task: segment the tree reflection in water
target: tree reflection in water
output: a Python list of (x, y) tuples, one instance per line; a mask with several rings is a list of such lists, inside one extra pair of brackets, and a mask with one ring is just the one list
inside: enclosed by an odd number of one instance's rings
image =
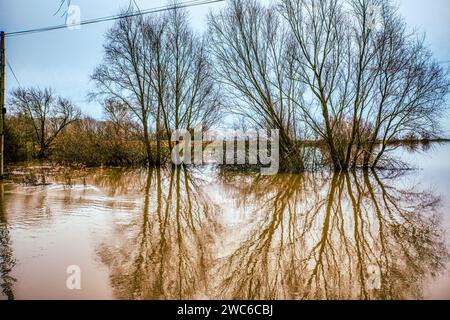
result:
[[(440, 205), (440, 199), (427, 192), (400, 189), (393, 186), (395, 180), (388, 178), (382, 180), (375, 172), (355, 173), (337, 173), (330, 178), (311, 174), (260, 178), (235, 186), (251, 197), (253, 202), (260, 205), (256, 211), (260, 217), (232, 254), (220, 261), (216, 273), (223, 276), (217, 287), (216, 296), (237, 299), (392, 299), (421, 298), (423, 280), (441, 269), (447, 253), (440, 226), (437, 210)], [(379, 279), (373, 279), (373, 271)]]
[[(131, 224), (133, 234), (125, 250), (118, 251), (114, 248), (103, 247), (101, 251), (102, 258), (111, 268), (111, 279), (117, 298), (124, 299), (187, 299), (203, 297), (207, 289), (207, 278), (213, 262), (213, 251), (214, 236), (220, 233), (214, 207), (201, 191), (202, 180), (193, 178), (186, 168), (165, 170), (159, 169), (149, 169), (144, 190), (144, 201), (142, 216), (136, 218), (135, 224)], [(133, 226), (139, 226), (138, 230)]]
[(213, 188), (190, 169), (149, 169), (145, 183), (142, 212), (126, 229), (117, 227), (115, 232), (131, 234), (119, 249), (105, 243), (100, 250), (101, 259), (110, 267), (112, 285), (118, 299), (185, 299), (206, 298), (229, 299), (401, 299), (422, 297), (424, 281), (441, 270), (448, 256), (439, 220), (440, 199), (429, 192), (398, 187), (399, 177), (381, 177), (374, 172), (357, 172), (330, 174), (279, 175), (270, 177), (230, 174), (218, 174), (219, 193), (229, 207), (236, 206), (235, 214), (249, 213), (249, 218), (237, 225), (227, 225), (221, 213), (225, 208), (215, 203), (209, 195)]

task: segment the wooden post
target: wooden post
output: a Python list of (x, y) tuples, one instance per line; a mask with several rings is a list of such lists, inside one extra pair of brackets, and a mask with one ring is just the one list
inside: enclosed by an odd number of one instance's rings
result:
[(5, 41), (5, 34), (2, 30), (1, 35), (1, 86), (0, 91), (1, 89), (0, 96), (0, 134), (0, 180), (4, 179), (4, 137), (5, 129), (4, 131), (5, 123), (5, 116), (6, 112), (5, 105), (5, 66), (6, 62)]

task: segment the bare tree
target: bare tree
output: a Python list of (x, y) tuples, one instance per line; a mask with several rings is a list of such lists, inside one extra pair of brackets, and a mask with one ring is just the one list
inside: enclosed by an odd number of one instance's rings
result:
[[(179, 7), (167, 13), (146, 18), (139, 16), (128, 17), (121, 20), (109, 31), (106, 38), (104, 63), (96, 69), (92, 77), (98, 88), (93, 96), (111, 98), (122, 102), (139, 120), (143, 128), (143, 135), (149, 163), (161, 162), (161, 140), (164, 135), (172, 149), (171, 134), (173, 130), (192, 128), (201, 122), (210, 127), (218, 118), (220, 102), (216, 86), (211, 77), (211, 68), (205, 52), (204, 41), (190, 29), (187, 11)], [(151, 135), (153, 127), (156, 134), (156, 160), (151, 147)]]
[(122, 102), (112, 99), (106, 99), (104, 103), (103, 109), (104, 109), (105, 116), (108, 122), (112, 123), (112, 124), (117, 135), (120, 135), (120, 131), (127, 130), (131, 127), (133, 127), (133, 120), (128, 109)]
[(215, 69), (217, 80), (223, 83), (228, 97), (233, 105), (231, 109), (235, 114), (245, 117), (264, 129), (279, 129), (281, 158), (285, 160), (284, 166), (295, 164), (298, 168), (303, 169), (304, 165), (297, 143), (300, 125), (295, 112), (293, 101), (302, 102), (303, 84), (293, 78), (293, 64), (290, 44), (287, 35), (287, 31), (281, 22), (275, 7), (265, 7), (254, 0), (246, 1), (232, 0), (227, 8), (215, 14), (210, 14), (208, 19), (209, 27), (210, 45), (209, 49), (217, 66)]
[(212, 126), (219, 119), (221, 105), (216, 83), (213, 81), (211, 64), (205, 49), (205, 40), (193, 32), (191, 28), (187, 11), (178, 7), (165, 15), (158, 21), (148, 21), (148, 36), (153, 44), (153, 55), (157, 57), (154, 66), (151, 71), (155, 95), (158, 102), (158, 107), (156, 115), (156, 122), (160, 121), (169, 142), (170, 149), (172, 148), (171, 131), (179, 129), (191, 129), (200, 124), (207, 128)]
[(18, 113), (31, 123), (33, 128), (35, 137), (39, 147), (38, 157), (41, 159), (45, 157), (52, 144), (58, 136), (65, 128), (79, 119), (81, 115), (80, 110), (73, 105), (69, 100), (60, 97), (56, 97), (51, 89), (46, 89), (42, 90), (37, 88), (24, 89), (20, 88), (12, 91), (11, 103)]
[[(377, 167), (393, 140), (401, 138), (401, 134), (414, 129), (431, 136), (439, 128), (438, 121), (449, 86), (442, 68), (433, 60), (430, 52), (414, 32), (408, 33), (402, 19), (388, 0), (351, 0), (343, 2), (336, 0), (281, 0), (281, 9), (295, 43), (294, 59), (296, 64), (297, 79), (306, 84), (310, 92), (306, 104), (294, 102), (302, 112), (303, 118), (326, 143), (332, 164), (337, 169), (353, 168), (361, 165), (365, 167)], [(373, 7), (381, 8), (378, 16), (373, 16)]]
[(153, 104), (151, 92), (152, 88), (147, 70), (151, 64), (151, 57), (147, 54), (151, 45), (144, 36), (144, 19), (140, 16), (133, 16), (124, 18), (118, 21), (114, 27), (107, 32), (104, 47), (105, 52), (104, 57), (104, 62), (96, 68), (92, 76), (91, 76), (97, 85), (97, 91), (91, 95), (94, 97), (113, 98), (120, 101), (136, 116), (143, 128), (143, 139), (146, 149), (148, 165), (155, 162), (150, 141), (150, 131), (149, 122)]
[(363, 149), (364, 156), (363, 163), (364, 167), (375, 167), (387, 165), (390, 158), (385, 156), (387, 152), (398, 147), (393, 142), (404, 138), (413, 133), (423, 137), (436, 137), (441, 133), (439, 121), (443, 112), (449, 85), (445, 72), (433, 58), (432, 54), (425, 44), (425, 39), (413, 33), (408, 33), (405, 24), (395, 11), (387, 7), (383, 12), (383, 30), (377, 35), (375, 43), (378, 49), (376, 53), (374, 71), (375, 84), (374, 89), (370, 94), (369, 109), (366, 116), (371, 126), (367, 141)]

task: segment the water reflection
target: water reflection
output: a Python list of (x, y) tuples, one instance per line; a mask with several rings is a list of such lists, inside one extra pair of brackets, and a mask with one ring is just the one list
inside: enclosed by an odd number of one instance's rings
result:
[(215, 206), (209, 201), (201, 190), (202, 180), (196, 177), (185, 168), (180, 169), (149, 169), (145, 184), (142, 214), (133, 217), (133, 221), (125, 228), (116, 229), (115, 239), (121, 239), (120, 234), (127, 234), (126, 243), (119, 244), (120, 250), (115, 246), (106, 243), (99, 251), (103, 261), (111, 268), (111, 280), (117, 299), (187, 299), (200, 298), (207, 290), (208, 270), (212, 268), (214, 255), (213, 246), (215, 237), (220, 233)]
[[(191, 299), (204, 298), (227, 299), (396, 299), (423, 298), (424, 281), (440, 273), (448, 261), (448, 254), (440, 221), (441, 200), (431, 192), (403, 186), (402, 177), (397, 175), (381, 177), (374, 172), (361, 172), (330, 174), (281, 175), (266, 177), (215, 172), (213, 179), (206, 180), (205, 174), (191, 169), (176, 169), (151, 169), (145, 174), (115, 176), (115, 182), (102, 180), (105, 176), (100, 174), (95, 181), (99, 185), (115, 186), (116, 191), (131, 184), (143, 189), (144, 195), (140, 212), (128, 223), (115, 228), (114, 243), (104, 243), (99, 250), (102, 261), (110, 267), (111, 281), (116, 297), (120, 299)], [(231, 214), (235, 216), (232, 223), (226, 215)]]
[(391, 179), (382, 179), (375, 173), (339, 173), (330, 178), (313, 175), (258, 178), (236, 186), (259, 206), (255, 210), (259, 216), (232, 254), (221, 261), (217, 274), (224, 275), (218, 286), (217, 297), (226, 297), (236, 299), (392, 299), (421, 298), (423, 279), (430, 274), (435, 274), (442, 268), (447, 255), (436, 209), (440, 206), (440, 199), (427, 192), (400, 189), (390, 184)]
[(1, 289), (0, 296), (9, 300), (13, 300), (14, 298), (13, 286), (16, 280), (11, 275), (12, 270), (15, 265), (15, 261), (13, 257), (13, 252), (5, 207), (5, 198), (4, 194), (5, 192), (5, 188), (4, 184), (0, 182), (0, 287)]

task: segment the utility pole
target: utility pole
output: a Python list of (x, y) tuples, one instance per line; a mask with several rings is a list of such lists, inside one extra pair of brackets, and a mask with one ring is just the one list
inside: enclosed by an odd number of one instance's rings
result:
[(4, 143), (5, 129), (4, 131), (5, 123), (5, 116), (6, 112), (5, 103), (5, 66), (6, 62), (5, 41), (5, 32), (1, 31), (1, 86), (0, 91), (1, 89), (0, 96), (0, 117), (1, 115), (0, 122), (0, 180), (3, 180), (4, 176)]

